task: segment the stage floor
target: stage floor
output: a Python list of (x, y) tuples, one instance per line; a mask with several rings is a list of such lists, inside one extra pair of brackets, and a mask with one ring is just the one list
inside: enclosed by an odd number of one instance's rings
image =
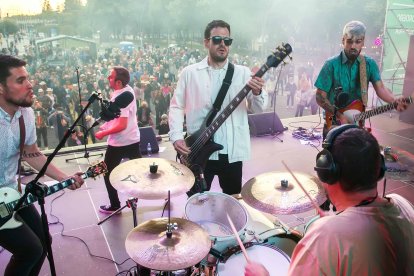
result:
[[(102, 176), (95, 179), (88, 179), (83, 187), (75, 191), (64, 190), (46, 198), (46, 208), (50, 224), (50, 231), (53, 238), (53, 251), (57, 275), (115, 275), (120, 272), (131, 268), (135, 264), (129, 257), (125, 249), (125, 242), (127, 234), (133, 229), (133, 218), (131, 209), (125, 208), (120, 215), (115, 216), (99, 226), (96, 224), (106, 216), (98, 211), (99, 206), (108, 203), (107, 195)], [(310, 143), (292, 137), (292, 131), (298, 127), (309, 128), (321, 127), (321, 120), (318, 115), (297, 118), (283, 119), (281, 123), (289, 129), (276, 137), (270, 136), (252, 137), (252, 159), (244, 163), (243, 176), (243, 184), (255, 177), (268, 172), (286, 172), (282, 160), (294, 171), (311, 177), (315, 175), (313, 168), (316, 154), (321, 147), (319, 140), (314, 140)], [(405, 162), (411, 162), (414, 151), (414, 126), (399, 121), (396, 113), (388, 113), (372, 118), (372, 130), (382, 146), (389, 146), (393, 149), (405, 154)], [(251, 220), (246, 227), (250, 230), (254, 230), (260, 238), (267, 238), (270, 234), (258, 235), (274, 227), (273, 233), (283, 233), (279, 222), (286, 224), (292, 228), (302, 232), (308, 221), (315, 216), (315, 211), (311, 210), (300, 214), (272, 216), (258, 211), (241, 202), (246, 207)], [(387, 176), (386, 193), (399, 193), (414, 203), (414, 180), (411, 174), (395, 172)], [(148, 220), (161, 217), (164, 205), (164, 200), (143, 200), (139, 199), (137, 213), (138, 224)], [(83, 153), (58, 156), (54, 162), (68, 173), (85, 170), (88, 166), (88, 161), (83, 158), (68, 162), (64, 159), (83, 156)], [(173, 217), (184, 218), (187, 195), (172, 197), (171, 213)], [(160, 145), (162, 152), (153, 155), (153, 157), (175, 160), (175, 153), (169, 141), (163, 141)], [(4, 274), (4, 268), (10, 257), (9, 252), (4, 251), (0, 253), (0, 274)], [(46, 260), (42, 269), (41, 275), (50, 275), (49, 262)], [(212, 191), (220, 191), (216, 178), (213, 183)], [(120, 195), (122, 203), (127, 201), (128, 195)], [(381, 181), (378, 188), (381, 195), (383, 188), (383, 181)], [(91, 162), (104, 158), (90, 157)], [(84, 240), (85, 245), (78, 239)], [(414, 164), (410, 163), (412, 169)]]

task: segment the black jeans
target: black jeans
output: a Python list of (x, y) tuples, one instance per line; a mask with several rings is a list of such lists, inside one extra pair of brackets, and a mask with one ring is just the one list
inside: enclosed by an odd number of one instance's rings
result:
[(0, 245), (8, 251), (13, 254), (5, 270), (5, 275), (38, 275), (40, 271), (46, 256), (46, 247), (44, 244), (44, 232), (39, 214), (33, 205), (30, 205), (19, 210), (16, 215), (17, 219), (23, 222), (23, 224), (17, 228), (11, 229), (0, 230)]
[(216, 174), (219, 179), (219, 184), (223, 191), (223, 193), (231, 195), (240, 193), (242, 186), (242, 162), (240, 161), (232, 163), (229, 163), (228, 159), (228, 155), (223, 154), (219, 154), (219, 160), (208, 160), (206, 167), (204, 171), (204, 176), (209, 190), (210, 190), (213, 179)]
[(38, 147), (41, 147), (41, 136), (43, 139), (43, 143), (44, 147), (48, 147), (47, 129), (47, 127), (42, 127), (40, 128), (36, 128), (37, 142)]
[(109, 178), (110, 174), (115, 167), (118, 166), (123, 158), (129, 158), (130, 160), (134, 159), (141, 158), (140, 147), (139, 148), (140, 142), (129, 145), (118, 147), (110, 146), (108, 145), (104, 160), (107, 166), (108, 172), (104, 175), (104, 179), (109, 198), (111, 207), (120, 208), (120, 203), (117, 191), (111, 184)]

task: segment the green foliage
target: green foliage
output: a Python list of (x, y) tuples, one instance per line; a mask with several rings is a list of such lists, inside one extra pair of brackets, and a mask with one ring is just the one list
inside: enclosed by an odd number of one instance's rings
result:
[(11, 34), (16, 33), (19, 29), (19, 27), (13, 22), (9, 20), (4, 20), (0, 22), (0, 33), (7, 34)]

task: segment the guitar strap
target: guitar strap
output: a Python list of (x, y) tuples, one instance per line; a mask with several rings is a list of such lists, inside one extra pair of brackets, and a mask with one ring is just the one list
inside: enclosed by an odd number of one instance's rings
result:
[(367, 79), (366, 64), (366, 60), (364, 55), (360, 55), (360, 62), (359, 66), (360, 76), (361, 96), (362, 101), (365, 108), (367, 106), (368, 98), (368, 84)]
[(232, 82), (232, 79), (234, 71), (234, 66), (233, 64), (229, 62), (225, 77), (223, 80), (223, 82), (219, 92), (215, 101), (213, 105), (213, 109), (207, 121), (207, 126), (209, 125), (216, 115), (221, 108), (223, 102), (229, 88)]
[(26, 136), (25, 126), (24, 122), (23, 113), (19, 118), (20, 137), (20, 144), (19, 146), (20, 150), (20, 154), (18, 162), (18, 190), (21, 194), (22, 193), (21, 182), (21, 165), (23, 152), (24, 144)]

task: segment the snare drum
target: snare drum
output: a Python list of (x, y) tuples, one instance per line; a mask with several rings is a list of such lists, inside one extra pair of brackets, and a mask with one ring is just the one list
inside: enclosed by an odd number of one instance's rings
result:
[(291, 257), (294, 249), (302, 237), (303, 236), (299, 233), (294, 231), (289, 232), (289, 233), (282, 229), (277, 229), (277, 233), (264, 239), (263, 242), (270, 245), (275, 246), (284, 252), (289, 256)]
[[(256, 243), (252, 243), (250, 247), (246, 247), (247, 253), (250, 259), (256, 262), (263, 264), (265, 268), (269, 271), (270, 275), (287, 275), (290, 263), (290, 258), (283, 251), (276, 247), (268, 244)], [(218, 276), (227, 276), (244, 275), (245, 266), (247, 263), (244, 256), (241, 251), (237, 251), (239, 252), (234, 253), (228, 258), (226, 262), (222, 263), (218, 263), (216, 271)]]
[(213, 192), (205, 192), (191, 196), (188, 200), (185, 207), (185, 218), (198, 224), (204, 228), (208, 232), (213, 243), (213, 249), (222, 252), (229, 248), (234, 247), (237, 243), (228, 221), (227, 214), (230, 216), (242, 241), (244, 238), (244, 230), (248, 220), (248, 216), (244, 207), (234, 198), (226, 194)]

